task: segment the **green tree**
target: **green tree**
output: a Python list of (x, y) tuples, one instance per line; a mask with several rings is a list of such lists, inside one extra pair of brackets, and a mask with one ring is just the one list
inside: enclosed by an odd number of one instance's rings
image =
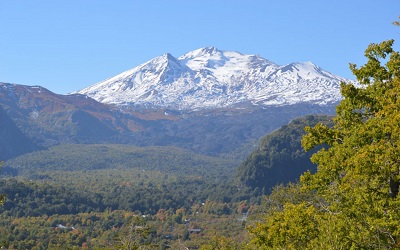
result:
[(200, 247), (200, 250), (228, 250), (226, 249), (232, 250), (236, 250), (243, 249), (238, 243), (233, 240), (223, 236), (213, 236), (211, 240), (206, 244), (205, 244)]
[(156, 247), (150, 243), (150, 237), (152, 232), (151, 228), (146, 225), (146, 220), (139, 216), (134, 216), (129, 226), (126, 231), (117, 236), (116, 241), (117, 244), (113, 248), (120, 249), (132, 250), (143, 249), (153, 249)]
[[(266, 223), (260, 224), (251, 230), (254, 236), (253, 242), (262, 247), (296, 249), (385, 249), (400, 248), (400, 197), (399, 193), (400, 171), (400, 54), (392, 49), (393, 39), (377, 44), (371, 44), (366, 51), (367, 63), (359, 68), (353, 64), (349, 65), (359, 84), (341, 83), (341, 91), (344, 98), (338, 107), (333, 128), (319, 123), (313, 128), (306, 128), (307, 134), (301, 142), (306, 151), (322, 144), (329, 145), (313, 155), (311, 159), (318, 167), (316, 174), (306, 173), (301, 177), (301, 190), (308, 192), (314, 192), (317, 197), (314, 201), (297, 204), (285, 204), (284, 209), (269, 216)], [(297, 226), (304, 225), (302, 230)]]
[(349, 246), (360, 248), (376, 248), (394, 246), (399, 244), (399, 232), (398, 226), (400, 221), (399, 204), (400, 140), (400, 54), (392, 50), (393, 39), (379, 44), (370, 44), (365, 53), (368, 60), (364, 66), (358, 68), (353, 64), (349, 65), (361, 86), (357, 87), (352, 84), (342, 84), (342, 93), (344, 99), (337, 108), (337, 115), (335, 119), (335, 125), (332, 129), (322, 125), (306, 129), (308, 133), (303, 140), (304, 149), (310, 149), (319, 144), (325, 143), (331, 146), (326, 150), (322, 149), (312, 157), (312, 161), (318, 165), (318, 171), (314, 175), (307, 173), (302, 178), (303, 187), (315, 191), (325, 200), (321, 211), (331, 214), (341, 222), (340, 232), (349, 232), (344, 236)]

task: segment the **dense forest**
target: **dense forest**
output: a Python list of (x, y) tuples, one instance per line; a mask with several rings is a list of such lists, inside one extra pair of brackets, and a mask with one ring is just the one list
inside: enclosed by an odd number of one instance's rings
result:
[(246, 186), (260, 189), (263, 194), (268, 194), (274, 186), (278, 183), (286, 184), (290, 181), (297, 181), (301, 174), (307, 171), (316, 172), (316, 166), (310, 160), (311, 155), (316, 152), (317, 148), (307, 152), (302, 148), (301, 143), (302, 136), (305, 134), (304, 128), (307, 126), (314, 126), (319, 123), (331, 125), (332, 121), (332, 117), (320, 115), (322, 116), (309, 115), (303, 118), (299, 118), (294, 120), (288, 124), (273, 132), (262, 139), (257, 149), (253, 151), (239, 167), (237, 171), (239, 181)]
[[(36, 249), (57, 248), (58, 244), (94, 248), (107, 248), (111, 244), (119, 244), (118, 235), (127, 230), (132, 220), (138, 216), (152, 229), (151, 239), (148, 243), (161, 248), (178, 244), (181, 239), (187, 247), (194, 247), (208, 244), (209, 239), (227, 237), (227, 242), (238, 242), (247, 235), (246, 226), (249, 213), (254, 217), (262, 200), (262, 188), (242, 184), (237, 178), (237, 167), (241, 161), (224, 157), (214, 157), (199, 155), (174, 147), (137, 147), (124, 145), (98, 144), (75, 145), (65, 144), (23, 155), (6, 162), (2, 172), (3, 177), (0, 181), (0, 193), (7, 193), (7, 198), (0, 211), (4, 218), (1, 242), (6, 246), (20, 249), (35, 247), (35, 241), (41, 237), (41, 246)], [(296, 151), (300, 145), (300, 139), (305, 127), (312, 121), (330, 120), (325, 116), (308, 116), (303, 118), (296, 119), (283, 128), (261, 140), (259, 148), (271, 139), (289, 146), (296, 130)], [(288, 175), (285, 180), (278, 176), (265, 185), (273, 186), (281, 182), (295, 181), (300, 176)], [(286, 156), (275, 160), (278, 168), (285, 168)], [(39, 229), (32, 228), (38, 220), (45, 220)], [(67, 239), (60, 240), (60, 233), (68, 235)], [(90, 225), (83, 223), (88, 218), (93, 221)], [(58, 224), (70, 229), (60, 228)], [(71, 230), (72, 227), (81, 232)], [(10, 223), (16, 226), (9, 227)]]
[(261, 140), (259, 146), (243, 163), (224, 157), (202, 156), (172, 147), (134, 147), (118, 145), (62, 145), (20, 156), (5, 163), (0, 181), (0, 193), (6, 196), (0, 210), (0, 245), (8, 249), (241, 249), (391, 249), (400, 248), (400, 194), (400, 172), (399, 168), (400, 126), (400, 53), (393, 50), (393, 40), (371, 45), (366, 50), (367, 63), (360, 67), (350, 65), (359, 84), (341, 83), (343, 99), (334, 118), (323, 116), (309, 116), (295, 120)]

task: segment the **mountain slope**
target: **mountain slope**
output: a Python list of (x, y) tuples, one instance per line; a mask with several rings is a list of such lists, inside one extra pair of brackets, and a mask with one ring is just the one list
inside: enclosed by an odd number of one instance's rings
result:
[(101, 103), (84, 95), (58, 95), (42, 87), (0, 83), (0, 105), (4, 107), (12, 120), (25, 135), (39, 145), (47, 147), (61, 143), (115, 143), (130, 144), (140, 146), (173, 146), (183, 148), (198, 153), (209, 155), (233, 154), (240, 158), (245, 157), (251, 150), (258, 138), (289, 122), (293, 118), (309, 114), (329, 114), (334, 113), (334, 108), (330, 106), (324, 106), (300, 104), (277, 107), (260, 107), (248, 105), (240, 109), (213, 109), (195, 112), (183, 112), (166, 109), (154, 110), (140, 109), (135, 111)]
[[(135, 100), (139, 100), (144, 104), (154, 99), (161, 94), (161, 89), (173, 89), (176, 91), (177, 89), (184, 90), (180, 87), (189, 83), (184, 81), (191, 78), (194, 73), (187, 67), (171, 55), (169, 54), (165, 54), (135, 68), (124, 72), (103, 82), (100, 87), (98, 86), (92, 86), (85, 89), (85, 91), (81, 91), (78, 93), (89, 92), (93, 94), (87, 96), (97, 96), (96, 100), (106, 103), (117, 103), (121, 104)], [(158, 104), (162, 105), (162, 101), (158, 100)], [(184, 93), (178, 92), (175, 94), (182, 94)], [(118, 95), (114, 95), (114, 93), (119, 93)], [(168, 98), (167, 96), (163, 96), (161, 97)]]
[(122, 133), (140, 129), (140, 120), (129, 114), (125, 114), (114, 110), (111, 106), (100, 103), (86, 96), (77, 94), (71, 95), (59, 95), (39, 86), (29, 86), (4, 83), (0, 83), (0, 103), (19, 128), (29, 137), (39, 144), (47, 146), (63, 142), (84, 142), (97, 141), (114, 136)]
[(212, 47), (199, 49), (185, 54), (177, 59), (169, 54), (158, 57), (116, 76), (81, 90), (78, 93), (87, 95), (101, 102), (138, 107), (161, 108), (167, 108), (179, 110), (192, 110), (235, 107), (249, 103), (262, 106), (291, 105), (301, 103), (324, 105), (329, 105), (338, 102), (341, 98), (339, 87), (341, 81), (347, 81), (346, 79), (336, 76), (309, 62), (303, 63), (293, 63), (284, 66), (280, 66), (257, 55), (245, 55), (238, 52), (222, 51)]
[(3, 108), (0, 105), (0, 162), (20, 155), (40, 149), (40, 148), (24, 135), (9, 117)]
[(309, 161), (311, 156), (316, 150), (305, 152), (301, 146), (301, 140), (304, 133), (304, 126), (314, 126), (319, 122), (327, 124), (331, 123), (331, 117), (327, 116), (317, 116), (311, 115), (293, 120), (292, 122), (269, 134), (262, 139), (257, 149), (255, 149), (239, 167), (237, 176), (240, 183), (253, 188), (259, 188), (264, 194), (269, 193), (274, 186), (278, 184), (297, 181), (302, 173), (308, 170), (315, 171), (317, 167)]
[(246, 107), (246, 109), (232, 109), (210, 110), (188, 114), (184, 114), (177, 120), (161, 120), (148, 123), (146, 129), (132, 134), (132, 141), (137, 145), (145, 146), (156, 145), (169, 145), (183, 148), (191, 150), (195, 152), (210, 155), (230, 154), (234, 153), (242, 159), (248, 155), (257, 144), (259, 138), (277, 129), (281, 126), (288, 123), (295, 118), (310, 114), (334, 114), (334, 107), (312, 105), (298, 104), (289, 106), (260, 108), (256, 107)]

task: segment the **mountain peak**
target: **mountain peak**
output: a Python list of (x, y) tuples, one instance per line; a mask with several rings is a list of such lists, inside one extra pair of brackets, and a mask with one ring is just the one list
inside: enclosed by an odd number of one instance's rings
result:
[(176, 61), (177, 60), (173, 55), (169, 53), (166, 53), (161, 56), (161, 57), (166, 58), (164, 59)]
[(310, 71), (314, 71), (316, 67), (316, 65), (311, 62), (294, 62), (287, 65), (281, 66), (281, 69), (283, 72), (288, 71), (299, 71), (303, 70)]
[(292, 65), (290, 66), (295, 67), (301, 68), (305, 70), (312, 70), (320, 68), (313, 63), (314, 62), (308, 61), (306, 62), (295, 62), (288, 65)]
[(173, 55), (169, 53), (166, 53), (162, 55), (154, 58), (147, 62), (141, 65), (154, 64), (164, 64), (170, 62), (179, 63), (178, 59), (173, 56)]
[(215, 56), (219, 56), (223, 54), (225, 52), (220, 50), (219, 50), (215, 47), (205, 47), (192, 51), (189, 52), (180, 57), (179, 56), (179, 60), (191, 59), (205, 57), (209, 58)]
[(322, 79), (328, 80), (339, 81), (350, 81), (343, 78), (334, 75), (324, 70), (310, 61), (306, 62), (296, 62), (286, 65), (278, 67), (274, 74), (269, 77), (278, 78), (283, 78), (290, 79), (290, 81), (298, 82), (304, 80), (308, 80), (312, 82), (316, 82)]
[(221, 53), (221, 51), (220, 51), (215, 47), (203, 47), (205, 48), (201, 48), (200, 51), (203, 54), (208, 54), (213, 55), (211, 54)]

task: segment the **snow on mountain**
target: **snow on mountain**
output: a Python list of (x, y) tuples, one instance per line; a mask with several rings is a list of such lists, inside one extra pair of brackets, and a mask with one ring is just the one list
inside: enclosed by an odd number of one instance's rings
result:
[(237, 52), (227, 51), (223, 52), (213, 47), (209, 47), (196, 50), (179, 57), (179, 60), (186, 64), (190, 68), (195, 71), (208, 70), (216, 77), (219, 82), (228, 82), (232, 76), (254, 73), (254, 70), (262, 71), (266, 75), (278, 66), (277, 65), (267, 60), (255, 55), (244, 55)]
[(189, 110), (211, 108), (230, 107), (243, 102), (250, 102), (255, 105), (269, 106), (274, 105), (289, 105), (297, 103), (306, 103), (322, 105), (334, 103), (341, 99), (340, 88), (340, 81), (350, 81), (334, 75), (309, 62), (301, 63), (292, 63), (284, 66), (280, 66), (257, 55), (245, 55), (238, 52), (219, 50), (213, 47), (206, 47), (185, 54), (177, 59), (170, 54), (165, 54), (125, 72), (81, 90), (78, 93), (87, 95), (101, 102), (122, 105), (129, 105), (156, 108), (167, 108), (183, 110)]

